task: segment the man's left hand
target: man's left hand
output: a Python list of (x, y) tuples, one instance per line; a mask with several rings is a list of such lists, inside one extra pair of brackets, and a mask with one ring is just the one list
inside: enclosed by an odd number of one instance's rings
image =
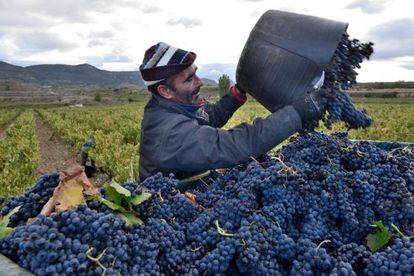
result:
[(235, 87), (238, 93), (243, 97), (247, 94), (246, 93), (238, 84), (235, 84)]

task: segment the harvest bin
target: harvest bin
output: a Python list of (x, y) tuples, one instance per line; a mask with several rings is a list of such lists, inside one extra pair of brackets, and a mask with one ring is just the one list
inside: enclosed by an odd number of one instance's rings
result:
[[(15, 276), (34, 275), (25, 269), (20, 267), (5, 256), (0, 253), (0, 276)], [(388, 151), (409, 146), (414, 147), (414, 143), (400, 142), (383, 141), (375, 140), (351, 140), (352, 142), (356, 142), (367, 141), (376, 146), (384, 150)]]
[(0, 276), (18, 276), (33, 275), (33, 274), (26, 270), (20, 267), (15, 263), (6, 257), (4, 255), (0, 254)]
[(270, 10), (262, 15), (252, 30), (246, 42), (237, 65), (236, 74), (236, 83), (272, 113), (302, 97), (307, 90), (321, 77), (322, 71), (327, 68), (342, 37), (347, 28), (347, 23), (335, 21), (324, 18), (276, 10)]

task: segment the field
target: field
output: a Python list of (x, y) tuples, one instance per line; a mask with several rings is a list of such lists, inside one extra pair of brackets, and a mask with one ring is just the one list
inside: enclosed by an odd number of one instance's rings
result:
[[(367, 129), (350, 130), (349, 134), (350, 138), (355, 139), (370, 140), (401, 141), (414, 143), (414, 98), (390, 98), (386, 99), (378, 98), (356, 98), (353, 100), (359, 108), (365, 108), (374, 120), (373, 125)], [(258, 103), (251, 101), (237, 111), (233, 117), (226, 126), (228, 128), (243, 122), (252, 122), (257, 117), (264, 117), (270, 113)], [(346, 129), (341, 123), (334, 126), (333, 131), (346, 131)], [(322, 131), (331, 132), (325, 128), (321, 128)]]
[[(90, 156), (94, 159), (97, 166), (110, 177), (121, 183), (131, 179), (137, 179), (138, 169), (140, 126), (145, 101), (129, 104), (85, 107), (79, 108), (68, 107), (44, 108), (38, 105), (31, 108), (14, 106), (10, 108), (3, 107), (4, 111), (0, 116), (0, 147), (2, 154), (0, 158), (0, 196), (14, 195), (20, 193), (24, 187), (31, 185), (35, 177), (36, 168), (43, 162), (50, 162), (50, 158), (42, 158), (42, 162), (40, 157), (51, 153), (41, 151), (42, 145), (45, 141), (40, 143), (35, 130), (34, 118), (44, 124), (50, 131), (50, 140), (59, 139), (66, 144), (69, 151), (78, 154), (83, 142), (90, 137), (94, 137), (97, 145), (90, 150)], [(414, 143), (414, 98), (354, 98), (359, 108), (366, 108), (368, 112), (374, 119), (374, 124), (368, 129), (350, 131), (349, 136), (354, 139), (400, 141)], [(259, 104), (251, 99), (246, 105), (239, 109), (225, 127), (230, 128), (241, 123), (251, 123), (256, 117), (264, 117), (270, 113)], [(346, 130), (342, 124), (334, 125), (334, 131), (341, 131)]]

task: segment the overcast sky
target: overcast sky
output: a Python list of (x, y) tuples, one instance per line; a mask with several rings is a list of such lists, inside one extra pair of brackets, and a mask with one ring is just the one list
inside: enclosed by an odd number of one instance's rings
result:
[(236, 65), (249, 33), (261, 15), (269, 9), (275, 9), (323, 17), (349, 23), (348, 32), (351, 38), (374, 42), (375, 53), (370, 61), (364, 62), (359, 72), (358, 81), (414, 81), (414, 2), (410, 0), (342, 0), (331, 1), (313, 0), (209, 0), (202, 1), (191, 0), (154, 0), (150, 1), (114, 0), (0, 0), (0, 60), (23, 66), (46, 63), (75, 64), (88, 63), (101, 69), (122, 71), (127, 70), (137, 70), (142, 60), (144, 52), (148, 47), (160, 41), (164, 41), (171, 45), (196, 52), (198, 56), (196, 62), (199, 68), (199, 76), (216, 80), (221, 74), (226, 73), (233, 79)]

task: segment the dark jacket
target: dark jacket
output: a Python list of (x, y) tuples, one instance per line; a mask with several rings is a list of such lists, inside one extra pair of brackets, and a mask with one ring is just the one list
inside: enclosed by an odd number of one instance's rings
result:
[(229, 130), (221, 129), (242, 104), (229, 93), (228, 93), (215, 104), (206, 104), (200, 108), (183, 105), (160, 97), (154, 94), (146, 106), (144, 112), (141, 129), (139, 169), (139, 176), (141, 181), (158, 172), (165, 174), (174, 173), (177, 178), (181, 179), (211, 169), (231, 167), (262, 155), (297, 131), (301, 128), (301, 121), (297, 112), (289, 105), (263, 119), (257, 118), (251, 125), (243, 123)]

